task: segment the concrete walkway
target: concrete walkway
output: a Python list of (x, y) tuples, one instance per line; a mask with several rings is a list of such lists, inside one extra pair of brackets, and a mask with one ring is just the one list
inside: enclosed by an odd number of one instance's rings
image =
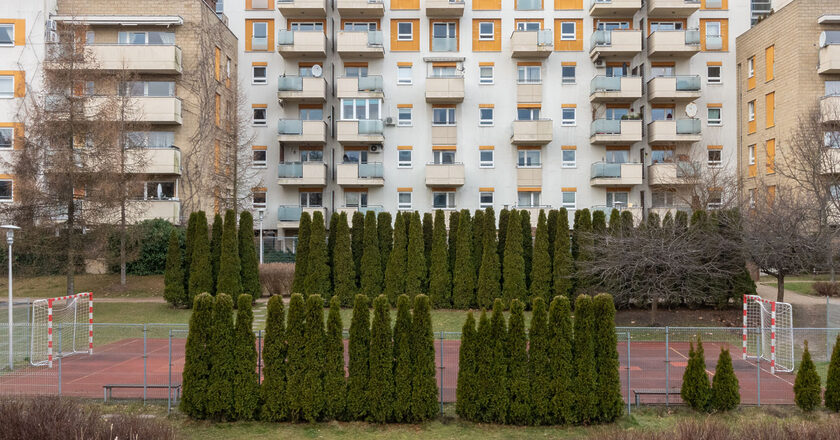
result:
[[(785, 289), (784, 301), (794, 305), (825, 305), (825, 298), (823, 297), (811, 295), (806, 295)], [(774, 300), (777, 298), (777, 287), (758, 283), (757, 286), (757, 294), (763, 298)]]

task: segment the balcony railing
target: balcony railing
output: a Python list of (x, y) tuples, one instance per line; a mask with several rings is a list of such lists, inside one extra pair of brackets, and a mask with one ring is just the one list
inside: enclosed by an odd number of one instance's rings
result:
[(344, 164), (358, 165), (358, 178), (383, 178), (384, 174), (384, 168), (383, 163), (379, 162), (358, 163), (356, 162), (344, 162)]
[(701, 133), (701, 120), (694, 118), (690, 119), (676, 119), (676, 132), (679, 136), (679, 134), (687, 134), (692, 135)]
[[(706, 35), (706, 50), (721, 50), (723, 47), (723, 37), (719, 35)], [(686, 40), (688, 40), (688, 32), (686, 35)], [(698, 44), (699, 42), (699, 34), (698, 36)]]
[(375, 205), (355, 206), (351, 206), (345, 205), (340, 208), (340, 210), (345, 211), (357, 211), (363, 213), (361, 214), (365, 214), (368, 212), (372, 212), (376, 214), (383, 212), (384, 208), (382, 205)]
[(676, 91), (699, 91), (701, 88), (701, 79), (699, 75), (676, 75)]
[(303, 162), (285, 162), (278, 165), (278, 178), (303, 178)]
[(457, 51), (458, 42), (457, 38), (444, 38), (434, 37), (432, 40), (432, 51), (439, 52), (452, 52)]
[(384, 129), (384, 124), (382, 120), (377, 119), (375, 120), (358, 120), (358, 134), (379, 134), (383, 133)]
[(303, 77), (299, 76), (280, 76), (278, 79), (278, 91), (303, 91)]
[(621, 167), (622, 163), (597, 162), (592, 164), (591, 165), (591, 178), (621, 178)]
[(303, 134), (303, 120), (284, 119), (280, 119), (278, 122), (278, 134), (283, 135), (298, 135)]
[[(700, 35), (700, 31), (697, 29), (689, 29), (685, 31), (685, 36), (684, 41), (686, 45), (699, 45), (701, 40)], [(707, 42), (708, 45), (708, 39)]]
[(621, 134), (621, 120), (613, 119), (597, 119), (592, 122), (590, 135), (601, 134)]
[(377, 91), (381, 92), (383, 89), (383, 77), (379, 75), (370, 76), (358, 77), (358, 91)]

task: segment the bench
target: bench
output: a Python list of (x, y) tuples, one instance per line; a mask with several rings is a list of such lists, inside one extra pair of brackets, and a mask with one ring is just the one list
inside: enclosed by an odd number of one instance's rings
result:
[(104, 402), (107, 402), (112, 396), (112, 389), (118, 389), (171, 389), (169, 398), (174, 398), (172, 402), (177, 402), (180, 396), (181, 384), (137, 384), (107, 384), (103, 385), (104, 397)]
[(634, 395), (636, 408), (640, 406), (640, 396), (645, 395), (673, 395), (680, 396), (681, 388), (673, 388), (666, 389), (633, 389), (632, 391)]

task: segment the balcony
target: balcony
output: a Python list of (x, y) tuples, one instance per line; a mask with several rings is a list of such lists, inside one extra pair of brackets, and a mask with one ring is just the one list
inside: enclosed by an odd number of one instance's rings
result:
[(359, 187), (380, 186), (384, 186), (384, 168), (382, 163), (371, 162), (365, 163), (349, 162), (336, 165), (337, 177), (337, 183), (342, 186), (349, 187)]
[(170, 174), (181, 175), (181, 150), (175, 147), (170, 148), (132, 148), (126, 150), (126, 161), (129, 172), (148, 174)]
[[(837, 40), (832, 44), (827, 44), (826, 46), (819, 49), (819, 59), (818, 74), (827, 74), (831, 75), (840, 74), (840, 35), (838, 35)], [(840, 34), (840, 31), (835, 33)]]
[(820, 103), (820, 107), (821, 123), (827, 123), (836, 124), (840, 123), (840, 95), (832, 95), (821, 98)]
[(303, 103), (322, 103), (326, 101), (326, 80), (323, 78), (292, 76), (278, 76), (278, 101), (284, 102)]
[(432, 187), (437, 186), (449, 187), (454, 186), (462, 186), (465, 182), (465, 169), (463, 164), (457, 163), (451, 164), (426, 164), (425, 169), (425, 184)]
[(433, 52), (458, 52), (458, 39), (450, 37), (432, 37), (431, 50)]
[(840, 148), (833, 148), (829, 147), (824, 149), (824, 157), (822, 161), (820, 173), (824, 175), (833, 175), (840, 174)]
[(542, 187), (542, 167), (517, 167), (517, 171), (516, 173), (517, 179), (516, 183), (518, 187)]
[(643, 167), (643, 163), (618, 163), (596, 162), (591, 165), (590, 186), (625, 186), (638, 185), (642, 184)]
[(597, 76), (592, 79), (590, 86), (590, 101), (600, 103), (606, 102), (615, 103), (630, 103), (642, 97), (642, 84), (641, 77), (617, 77)]
[(321, 187), (327, 185), (327, 166), (322, 162), (285, 162), (278, 165), (278, 184), (290, 186), (316, 186)]
[(172, 223), (176, 224), (180, 223), (180, 201), (176, 199), (168, 200), (133, 200), (129, 202), (130, 222), (134, 223), (146, 220), (159, 219), (163, 219)]
[(426, 88), (425, 93), (426, 102), (436, 104), (454, 104), (463, 102), (465, 94), (464, 81), (463, 76), (440, 77), (427, 77), (425, 85)]
[(641, 0), (591, 0), (591, 4), (589, 14), (594, 17), (632, 17), (641, 7)]
[(280, 55), (286, 58), (326, 58), (326, 35), (321, 31), (302, 31), (280, 30), (278, 34), (278, 44), (277, 49)]
[(542, 103), (542, 82), (517, 82), (517, 103)]
[[(130, 98), (128, 102), (129, 110), (128, 118), (134, 122), (146, 123), (151, 125), (182, 124), (182, 103), (180, 98), (172, 96), (136, 96)], [(105, 97), (99, 98), (93, 97), (86, 103), (88, 116), (92, 117), (98, 113), (102, 105), (110, 105), (113, 101), (113, 97)]]
[(276, 5), (279, 12), (287, 19), (291, 18), (295, 19), (300, 18), (321, 18), (326, 17), (326, 0), (276, 0)]
[(312, 216), (317, 211), (321, 212), (324, 218), (328, 220), (326, 207), (303, 207), (296, 205), (280, 205), (278, 208), (278, 228), (282, 229), (297, 228), (299, 227), (300, 218), (303, 212), (307, 212)]
[(326, 144), (327, 138), (327, 126), (325, 121), (313, 120), (280, 119), (278, 122), (278, 142), (289, 144), (313, 144), (322, 145)]
[(701, 133), (701, 120), (694, 118), (688, 119), (664, 120), (652, 121), (648, 126), (648, 143), (652, 145), (657, 144), (692, 143), (701, 141)]
[(701, 94), (701, 79), (699, 75), (691, 75), (689, 76), (655, 77), (648, 82), (648, 99), (650, 103), (672, 103), (693, 101), (699, 98)]
[(338, 214), (345, 213), (350, 219), (356, 211), (366, 215), (367, 212), (372, 212), (378, 215), (379, 213), (384, 211), (384, 207), (381, 205), (352, 206), (345, 206), (339, 207), (337, 210)]
[(590, 56), (593, 60), (600, 58), (632, 57), (641, 52), (641, 41), (642, 35), (641, 30), (623, 29), (621, 30), (598, 30), (594, 32), (591, 38), (591, 45)]
[(650, 17), (671, 18), (684, 18), (689, 16), (700, 9), (700, 0), (648, 0), (648, 14)]
[(630, 205), (631, 206), (625, 206), (622, 204), (617, 203), (612, 206), (600, 205), (596, 205), (589, 208), (591, 212), (599, 211), (604, 213), (608, 219), (615, 208), (621, 213), (626, 211), (632, 214), (634, 225), (638, 225), (642, 221), (643, 213), (642, 207)]
[(182, 56), (180, 47), (173, 45), (134, 45), (112, 44), (94, 44), (87, 46), (94, 64), (89, 68), (108, 71), (117, 71), (121, 70), (152, 74), (182, 74)]
[(612, 143), (621, 144), (630, 144), (642, 141), (642, 121), (639, 119), (627, 119), (617, 120), (597, 119), (592, 122), (591, 127), (590, 144), (608, 144)]
[(367, 59), (384, 58), (383, 34), (382, 31), (337, 31), (337, 52), (343, 58)]
[(384, 142), (384, 137), (383, 133), (384, 125), (382, 120), (377, 119), (373, 120), (348, 120), (338, 121), (336, 125), (337, 137), (338, 142), (344, 145), (353, 145), (380, 144)]
[(384, 11), (385, 9), (383, 0), (337, 0), (336, 3), (339, 14), (343, 17), (378, 18), (384, 16)]
[(513, 121), (513, 133), (510, 141), (515, 145), (544, 145), (550, 143), (553, 138), (553, 121), (550, 119), (541, 119), (537, 120), (517, 120)]
[(380, 99), (384, 98), (383, 87), (383, 76), (375, 75), (377, 76), (355, 77), (348, 77), (338, 78), (336, 82), (336, 96), (339, 98), (376, 98)]
[(691, 57), (700, 51), (700, 34), (698, 29), (690, 29), (689, 30), (673, 31), (656, 31), (650, 34), (648, 38), (648, 52), (650, 57)]
[(696, 183), (696, 178), (699, 174), (701, 170), (701, 166), (699, 162), (685, 161), (678, 161), (676, 162), (651, 164), (648, 168), (648, 175), (649, 185), (663, 185), (668, 186), (687, 185)]
[(462, 0), (458, 1), (448, 0), (426, 0), (425, 4), (427, 17), (434, 18), (462, 17), (464, 12), (465, 2)]
[(537, 31), (513, 31), (511, 39), (512, 58), (547, 58), (553, 52), (553, 34), (551, 29), (544, 29)]
[(457, 125), (432, 125), (431, 130), (431, 141), (432, 145), (457, 145)]

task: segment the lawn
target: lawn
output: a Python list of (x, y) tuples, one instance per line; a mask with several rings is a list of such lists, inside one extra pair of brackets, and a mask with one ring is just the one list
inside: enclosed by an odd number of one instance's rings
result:
[[(806, 295), (816, 295), (812, 288), (814, 281), (789, 281), (785, 280), (785, 290), (794, 292)], [(779, 283), (773, 282), (762, 283), (775, 289), (776, 289)]]
[[(121, 286), (119, 282), (119, 274), (94, 275), (90, 274), (75, 275), (75, 292), (84, 292), (89, 291), (94, 293), (94, 298), (139, 298), (160, 297), (163, 293), (163, 275), (141, 276), (128, 276), (126, 286)], [(46, 298), (66, 295), (66, 277), (62, 275), (55, 276), (19, 277), (14, 277), (14, 295), (19, 298)], [(7, 278), (0, 278), (0, 286), (7, 286)]]

